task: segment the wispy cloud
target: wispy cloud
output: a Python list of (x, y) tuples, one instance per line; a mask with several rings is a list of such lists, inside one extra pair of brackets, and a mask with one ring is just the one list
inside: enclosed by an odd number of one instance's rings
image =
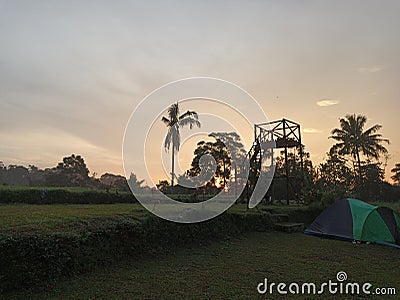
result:
[(385, 68), (382, 66), (371, 66), (369, 67), (361, 67), (357, 70), (360, 72), (365, 73), (373, 73), (383, 71)]
[(323, 99), (318, 101), (315, 103), (319, 106), (324, 107), (336, 105), (340, 103), (340, 101), (339, 100), (329, 99)]
[(313, 128), (304, 128), (303, 131), (305, 133), (314, 134), (318, 133), (322, 133), (322, 130), (317, 129)]

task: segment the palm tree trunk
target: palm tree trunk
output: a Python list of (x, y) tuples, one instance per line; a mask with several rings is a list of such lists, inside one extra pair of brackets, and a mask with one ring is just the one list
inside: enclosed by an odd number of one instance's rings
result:
[(358, 167), (359, 179), (361, 185), (362, 179), (361, 168), (361, 164), (360, 155), (358, 149), (358, 148), (356, 149), (357, 153), (357, 159)]
[(226, 172), (225, 160), (223, 160), (223, 177), (224, 189), (226, 185), (225, 171)]
[(171, 186), (174, 186), (174, 176), (175, 178), (174, 169), (174, 163), (175, 157), (174, 148), (175, 148), (173, 143), (172, 148), (172, 168), (171, 177), (172, 175), (171, 182)]

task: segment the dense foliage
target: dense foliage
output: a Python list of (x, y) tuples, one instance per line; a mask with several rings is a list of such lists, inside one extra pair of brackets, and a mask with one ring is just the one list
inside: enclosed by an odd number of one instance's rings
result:
[(0, 235), (0, 291), (22, 288), (28, 286), (53, 282), (63, 276), (69, 276), (81, 273), (124, 257), (137, 259), (146, 254), (158, 254), (179, 246), (206, 242), (210, 240), (239, 234), (248, 231), (265, 231), (272, 228), (273, 223), (269, 214), (240, 214), (226, 213), (216, 218), (205, 222), (192, 224), (180, 224), (166, 221), (156, 217), (147, 217), (141, 220), (127, 217), (122, 220), (100, 226), (94, 230), (71, 234), (34, 234)]
[(136, 203), (136, 200), (132, 193), (109, 191), (109, 192), (98, 190), (79, 189), (79, 190), (60, 188), (9, 188), (5, 187), (0, 189), (0, 203), (15, 203), (38, 204), (97, 204), (120, 203)]

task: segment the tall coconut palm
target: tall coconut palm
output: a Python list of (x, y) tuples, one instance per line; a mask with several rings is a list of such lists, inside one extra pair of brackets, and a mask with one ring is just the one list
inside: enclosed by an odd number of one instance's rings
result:
[(337, 150), (339, 155), (351, 155), (357, 161), (359, 176), (361, 180), (361, 154), (365, 155), (368, 158), (372, 158), (378, 160), (381, 154), (387, 155), (388, 151), (382, 144), (384, 143), (389, 144), (389, 140), (382, 138), (381, 134), (377, 133), (382, 127), (381, 125), (377, 124), (364, 131), (364, 127), (367, 121), (366, 115), (354, 115), (346, 115), (345, 118), (340, 118), (340, 128), (336, 128), (332, 130), (330, 138), (331, 138), (339, 142), (332, 146), (334, 150)]
[(200, 127), (201, 124), (198, 120), (198, 114), (193, 111), (188, 111), (181, 115), (180, 114), (178, 101), (176, 104), (172, 104), (168, 110), (168, 117), (162, 117), (162, 121), (165, 123), (168, 128), (168, 132), (165, 139), (164, 144), (165, 149), (169, 150), (172, 144), (172, 163), (171, 170), (172, 168), (171, 177), (171, 186), (175, 185), (174, 184), (175, 172), (174, 174), (175, 152), (179, 152), (180, 144), (180, 133), (179, 128), (186, 126), (190, 126), (191, 130), (195, 124), (195, 126)]

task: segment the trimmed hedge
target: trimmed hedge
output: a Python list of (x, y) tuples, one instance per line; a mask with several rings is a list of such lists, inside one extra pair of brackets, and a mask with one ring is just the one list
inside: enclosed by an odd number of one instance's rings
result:
[(0, 236), (0, 291), (5, 291), (37, 285), (45, 285), (50, 284), (62, 277), (70, 276), (91, 270), (97, 267), (125, 257), (139, 257), (146, 253), (162, 253), (179, 246), (204, 242), (236, 235), (248, 231), (267, 231), (273, 227), (273, 222), (269, 214), (242, 214), (224, 213), (218, 217), (201, 223), (189, 224), (180, 224), (167, 221), (156, 217), (150, 216), (141, 221), (127, 218), (123, 220), (93, 231), (74, 234), (24, 234), (9, 236)]
[(324, 209), (324, 208), (317, 206), (319, 207), (311, 206), (307, 206), (309, 207), (294, 209), (295, 210), (290, 210), (287, 212), (290, 220), (294, 222), (298, 222), (303, 223), (307, 225), (311, 224), (315, 219)]
[(112, 193), (108, 193), (101, 191), (92, 190), (82, 191), (70, 191), (66, 189), (48, 189), (43, 195), (40, 189), (20, 188), (22, 189), (0, 189), (0, 203), (14, 203), (37, 204), (98, 204), (121, 203), (137, 203), (136, 198), (130, 193), (122, 193), (118, 194)]

